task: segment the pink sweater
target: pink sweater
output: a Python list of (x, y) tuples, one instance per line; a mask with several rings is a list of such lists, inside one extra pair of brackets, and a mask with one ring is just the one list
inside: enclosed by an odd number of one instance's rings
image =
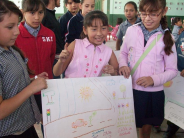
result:
[[(174, 78), (177, 74), (177, 57), (175, 45), (174, 44), (172, 48), (173, 54), (172, 52), (169, 56), (165, 54), (164, 49), (165, 46), (163, 40), (163, 35), (161, 38), (140, 64), (132, 77), (133, 83), (133, 88), (137, 90), (154, 92), (158, 91), (163, 90), (163, 84), (168, 81)], [(128, 28), (120, 51), (119, 62), (119, 67), (126, 66), (130, 65), (129, 66), (131, 70), (132, 69), (140, 57), (150, 44), (155, 38), (158, 34), (161, 34), (161, 32), (156, 33), (151, 36), (147, 43), (145, 47), (144, 46), (144, 36), (141, 29), (138, 25), (135, 25)], [(137, 79), (145, 76), (151, 76), (154, 82), (154, 86), (152, 86), (145, 88), (136, 84)]]

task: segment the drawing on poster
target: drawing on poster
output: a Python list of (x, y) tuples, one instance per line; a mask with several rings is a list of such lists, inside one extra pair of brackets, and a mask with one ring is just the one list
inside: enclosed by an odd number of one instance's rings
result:
[[(48, 85), (48, 89), (42, 91), (42, 105), (43, 111), (48, 112), (43, 115), (44, 132), (46, 138), (58, 137), (66, 137), (75, 138), (79, 137), (86, 138), (107, 138), (117, 138), (122, 137), (128, 138), (132, 137), (137, 138), (137, 134), (135, 124), (134, 108), (131, 82), (131, 78), (124, 80), (124, 77), (120, 76), (115, 76), (111, 77), (87, 78), (70, 79), (52, 80), (47, 81)], [(47, 104), (51, 102), (55, 104)]]

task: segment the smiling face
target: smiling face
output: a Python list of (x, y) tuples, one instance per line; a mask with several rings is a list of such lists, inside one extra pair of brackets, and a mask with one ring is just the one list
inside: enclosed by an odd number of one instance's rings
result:
[(38, 28), (42, 21), (44, 16), (44, 11), (42, 5), (40, 5), (38, 10), (36, 11), (32, 11), (24, 12), (24, 16), (27, 24), (31, 27), (35, 29)]
[(95, 46), (101, 45), (103, 43), (107, 36), (108, 30), (108, 26), (103, 26), (103, 24), (101, 20), (102, 19), (94, 19), (92, 22), (92, 26), (86, 27), (88, 28), (83, 27), (83, 32), (84, 30), (85, 35), (87, 35), (90, 43), (91, 43)]
[[(160, 23), (162, 17), (165, 16), (166, 13), (168, 9), (167, 7), (164, 9), (160, 9), (157, 11), (149, 12), (141, 11), (141, 14), (147, 14), (146, 17), (142, 18), (144, 17), (141, 17), (143, 23), (146, 29), (150, 32), (153, 30), (154, 30), (159, 27)], [(154, 17), (150, 17), (150, 15), (152, 16)]]
[(16, 39), (19, 34), (19, 30), (18, 25), (19, 19), (18, 15), (17, 15), (13, 13), (9, 14), (10, 13), (6, 14), (5, 13), (4, 18), (2, 22), (0, 22), (0, 46), (7, 50), (9, 49), (7, 48), (11, 46), (14, 45)]
[(82, 11), (83, 18), (88, 12), (89, 12), (94, 10), (95, 6), (95, 0), (83, 0), (85, 1), (81, 4), (79, 6)]

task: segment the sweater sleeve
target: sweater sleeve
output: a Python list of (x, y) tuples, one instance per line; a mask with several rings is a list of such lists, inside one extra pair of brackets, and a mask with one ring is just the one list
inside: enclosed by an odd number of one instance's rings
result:
[(154, 86), (157, 86), (162, 85), (168, 81), (174, 79), (172, 78), (176, 77), (178, 71), (177, 68), (177, 55), (175, 45), (173, 45), (172, 48), (173, 54), (172, 52), (169, 56), (165, 54), (164, 56), (165, 70), (164, 72), (159, 74), (153, 75), (151, 76), (154, 82)]
[(131, 30), (129, 31), (130, 30), (128, 29), (126, 34), (127, 38), (126, 36), (121, 47), (120, 51), (119, 60), (118, 59), (119, 63), (119, 68), (123, 66), (128, 66), (128, 55), (129, 51), (128, 47), (127, 43), (128, 45), (128, 37), (130, 31), (131, 32)]
[(65, 37), (66, 37), (66, 41), (64, 42), (69, 43), (70, 43), (76, 39), (77, 39), (78, 34), (77, 34), (74, 21), (73, 19), (72, 21), (73, 17), (68, 23), (67, 29), (67, 33)]
[(53, 41), (51, 51), (52, 49), (51, 56), (51, 65), (53, 65), (55, 57), (56, 49), (56, 39), (54, 34), (53, 37)]

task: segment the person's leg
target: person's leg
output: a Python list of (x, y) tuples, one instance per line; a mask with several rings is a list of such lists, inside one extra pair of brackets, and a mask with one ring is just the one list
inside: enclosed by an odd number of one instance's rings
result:
[(172, 138), (178, 130), (180, 128), (178, 126), (169, 121), (167, 121), (167, 123), (168, 127), (166, 132), (164, 134), (163, 138)]
[(151, 132), (151, 130), (152, 126), (150, 125), (145, 125), (141, 128), (139, 128), (139, 138), (150, 138)]

